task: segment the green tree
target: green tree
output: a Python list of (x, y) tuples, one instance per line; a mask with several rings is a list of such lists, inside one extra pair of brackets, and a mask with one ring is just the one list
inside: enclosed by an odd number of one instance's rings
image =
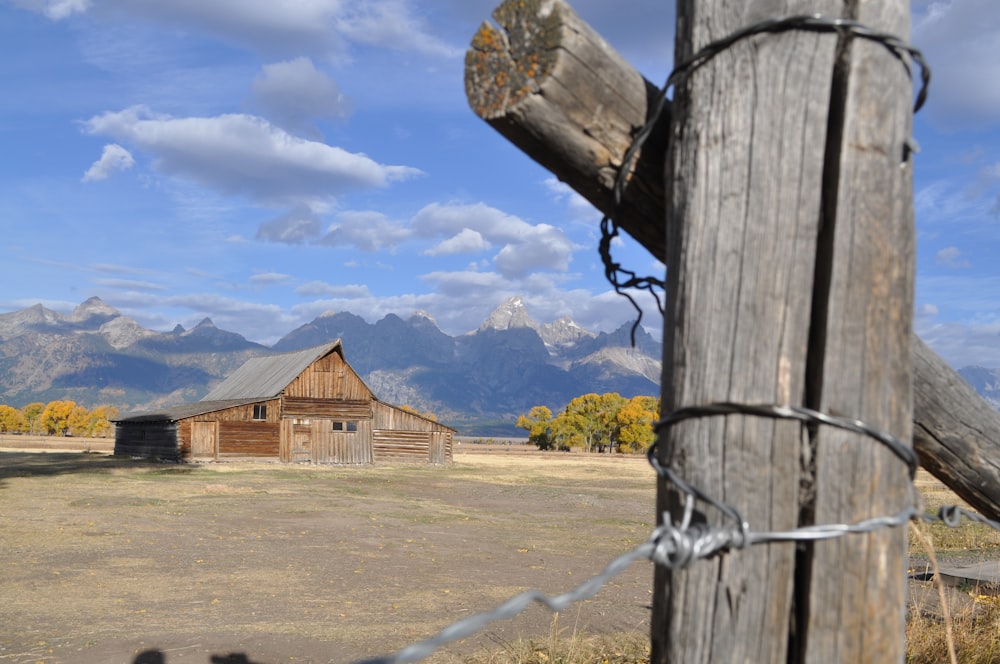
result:
[(42, 413), (46, 406), (40, 402), (31, 402), (20, 409), (24, 417), (25, 427), (23, 430), (25, 433), (34, 434), (38, 432), (39, 428), (39, 420)]
[(56, 401), (50, 402), (46, 405), (39, 418), (39, 426), (41, 430), (50, 435), (61, 435), (67, 432), (71, 426), (69, 420), (71, 414), (78, 405), (72, 401)]
[(25, 424), (23, 413), (19, 410), (7, 405), (0, 405), (0, 432), (6, 433), (9, 432), (19, 432), (24, 430)]
[(527, 415), (520, 415), (515, 426), (527, 430), (530, 443), (538, 446), (539, 450), (547, 450), (552, 448), (553, 444), (550, 434), (552, 422), (552, 412), (547, 406), (534, 406)]
[(643, 452), (653, 443), (655, 437), (653, 425), (659, 418), (659, 399), (649, 396), (635, 396), (621, 407), (617, 414), (619, 447), (620, 451), (632, 453)]

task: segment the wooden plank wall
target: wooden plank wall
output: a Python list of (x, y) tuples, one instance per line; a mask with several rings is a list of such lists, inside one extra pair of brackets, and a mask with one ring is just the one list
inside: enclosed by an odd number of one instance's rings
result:
[(177, 443), (177, 427), (175, 423), (167, 422), (138, 422), (134, 423), (118, 423), (116, 427), (114, 455), (160, 459), (178, 461), (181, 457)]
[(282, 414), (284, 418), (325, 419), (353, 420), (370, 419), (372, 415), (371, 400), (326, 399), (305, 397), (287, 397), (283, 399)]
[(375, 429), (393, 429), (413, 431), (429, 431), (451, 432), (450, 428), (438, 423), (385, 403), (377, 401), (372, 403), (372, 414)]
[(256, 422), (222, 421), (219, 425), (219, 456), (248, 456), (274, 458), (279, 457), (280, 435), (280, 423)]
[(286, 387), (284, 392), (286, 399), (302, 397), (316, 399), (329, 399), (364, 402), (370, 401), (373, 395), (361, 379), (336, 351), (316, 361)]
[(343, 431), (334, 431), (332, 427), (334, 420), (330, 419), (312, 420), (312, 439), (313, 461), (317, 463), (348, 464), (369, 464), (373, 462), (372, 431), (370, 419), (357, 421), (357, 431), (353, 432)]
[(390, 430), (377, 429), (373, 431), (373, 452), (374, 460), (379, 463), (396, 462), (417, 462), (428, 463), (430, 456), (430, 446), (431, 432), (425, 432)]
[(453, 458), (453, 430), (448, 427), (382, 402), (373, 402), (373, 450), (375, 462), (392, 462), (401, 461), (431, 463), (450, 463)]
[(189, 460), (191, 457), (192, 427), (191, 420), (182, 420), (176, 423), (176, 443), (179, 459)]

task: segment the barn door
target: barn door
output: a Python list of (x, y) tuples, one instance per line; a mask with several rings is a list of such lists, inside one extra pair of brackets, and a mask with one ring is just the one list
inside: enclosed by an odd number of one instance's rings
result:
[(292, 442), (291, 449), (291, 462), (309, 462), (313, 460), (313, 455), (312, 434), (313, 428), (309, 420), (296, 420), (293, 426)]
[(213, 459), (217, 457), (217, 445), (218, 439), (216, 422), (198, 422), (196, 421), (192, 423), (192, 432), (191, 453), (193, 458), (211, 458)]

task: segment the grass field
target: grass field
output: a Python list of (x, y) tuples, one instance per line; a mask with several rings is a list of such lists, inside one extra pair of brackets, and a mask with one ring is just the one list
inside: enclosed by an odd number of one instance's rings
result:
[[(0, 584), (0, 663), (55, 662), (134, 662), (143, 651), (159, 650), (168, 662), (203, 662), (241, 652), (249, 662), (348, 662), (389, 652), (431, 635), (456, 620), (493, 607), (517, 593), (536, 587), (551, 594), (563, 593), (596, 573), (610, 560), (646, 539), (653, 523), (653, 473), (641, 458), (584, 458), (577, 456), (459, 455), (451, 467), (343, 468), (250, 463), (155, 465), (117, 460), (104, 455), (4, 452), (0, 454)], [(575, 632), (647, 635), (652, 565), (639, 562), (594, 598), (561, 615), (557, 637), (567, 639)], [(552, 615), (540, 606), (443, 651), (435, 661), (460, 661), (478, 650), (511, 649), (526, 638), (552, 638)]]
[[(654, 475), (643, 458), (554, 454), (525, 455), (503, 448), (487, 454), (458, 454), (452, 467), (349, 467), (284, 466), (272, 463), (152, 464), (115, 459), (104, 454), (0, 451), (0, 664), (120, 662), (127, 664), (319, 662), (351, 662), (386, 653), (430, 636), (454, 621), (488, 609), (526, 589), (561, 594), (597, 573), (608, 561), (644, 541), (653, 527)], [(429, 661), (530, 664), (643, 661), (648, 632), (652, 564), (640, 561), (596, 595), (556, 618), (540, 605), (439, 652)], [(956, 609), (955, 631), (966, 662), (1000, 662), (999, 613), (988, 603), (969, 601), (977, 615)], [(930, 529), (939, 556), (996, 555), (1000, 534), (968, 525), (958, 531)], [(916, 613), (910, 624), (911, 662), (944, 661), (942, 622)], [(922, 472), (918, 485), (930, 505), (953, 501), (955, 496)], [(911, 551), (921, 556), (920, 543), (911, 539)]]

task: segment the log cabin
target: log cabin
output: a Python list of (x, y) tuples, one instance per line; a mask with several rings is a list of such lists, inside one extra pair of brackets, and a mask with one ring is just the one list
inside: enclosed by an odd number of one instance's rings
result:
[(428, 418), (379, 400), (345, 359), (340, 339), (327, 344), (293, 352), (251, 358), (199, 401), (157, 411), (132, 414), (116, 419), (115, 455), (181, 461), (207, 461), (243, 458), (268, 459), (287, 463), (358, 464), (413, 462), (436, 464), (451, 463), (454, 429)]

